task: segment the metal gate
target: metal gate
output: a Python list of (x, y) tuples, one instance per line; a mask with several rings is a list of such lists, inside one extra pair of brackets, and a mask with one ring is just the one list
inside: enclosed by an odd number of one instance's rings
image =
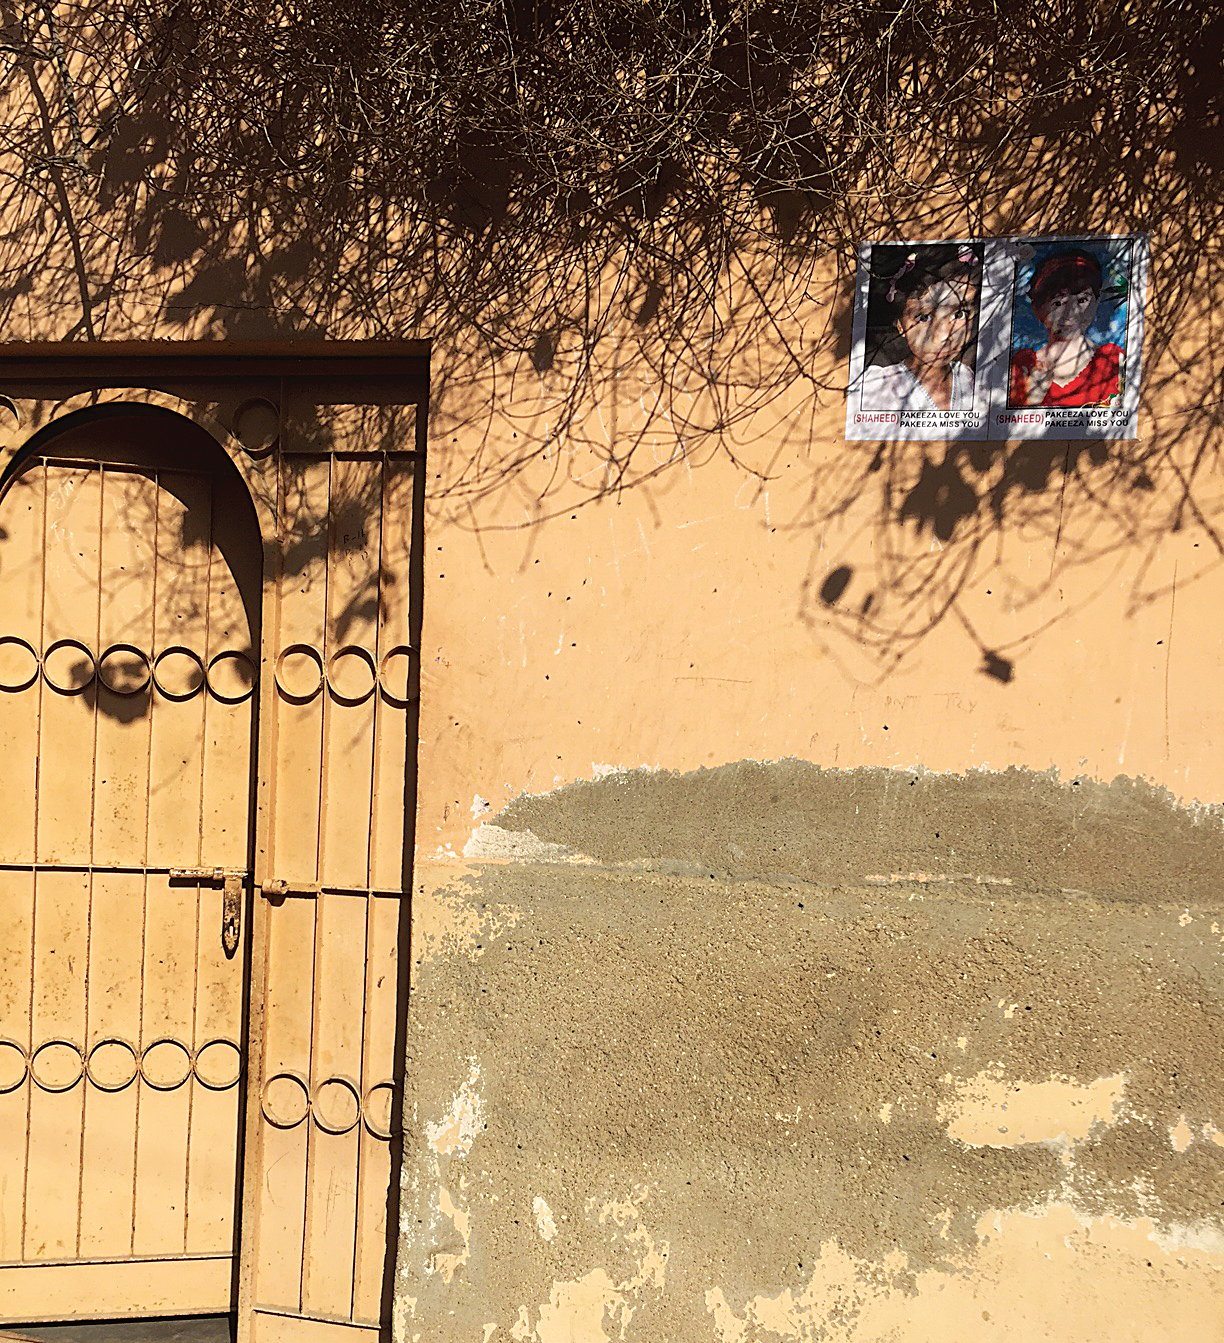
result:
[[(413, 536), (421, 524), (418, 430), (400, 421), (402, 369), (424, 367), (419, 352), (328, 348), (317, 359), (354, 389), (371, 366), (370, 414), (385, 430), (349, 436), (359, 451), (287, 451), (271, 377), (266, 398), (237, 402), (233, 471), (213, 438), (169, 410), (113, 407), (44, 442), (0, 499), (0, 753), (6, 773), (0, 846), (0, 1323), (238, 1311), (240, 1339), (322, 1342), (372, 1338), (387, 1321), (396, 1186), (397, 1036), (403, 1005), (407, 854), (415, 729)], [(149, 367), (248, 382), (275, 368), (314, 424), (309, 354), (143, 351)], [(28, 376), (76, 380), (76, 364), (40, 349)], [(90, 366), (126, 380), (142, 376), (99, 346)]]
[(252, 986), (253, 1080), (247, 1138), (242, 1319), (251, 1321), (255, 1341), (300, 1340), (319, 1343), (378, 1333), (389, 1275), (388, 1205), (394, 1194), (391, 1150), (404, 893), (408, 771), (414, 672), (410, 637), (410, 564), (417, 475), (413, 451), (367, 455), (285, 455), (275, 466), (280, 545), (275, 588), (276, 629), (267, 649), (268, 874), (256, 906)]
[(0, 752), (6, 776), (0, 842), (3, 923), (0, 969), (0, 1320), (15, 1321), (226, 1311), (232, 1304), (245, 971), (259, 545), (231, 544), (242, 518), (234, 519), (212, 473), (162, 464), (191, 453), (158, 451), (145, 419), (127, 417), (79, 427), (54, 440), (54, 454), (29, 459), (0, 504)]

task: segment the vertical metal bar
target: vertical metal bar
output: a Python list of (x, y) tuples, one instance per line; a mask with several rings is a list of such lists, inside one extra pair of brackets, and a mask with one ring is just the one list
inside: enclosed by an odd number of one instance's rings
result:
[[(316, 859), (316, 879), (321, 883), (324, 877), (327, 792), (327, 744), (330, 704), (326, 676), (330, 647), (328, 624), (328, 598), (332, 551), (331, 525), (334, 502), (333, 486), (335, 470), (334, 457), (329, 457), (327, 463), (327, 502), (325, 513), (327, 536), (323, 570), (323, 599), (321, 605), (321, 628), (319, 633), (325, 678), (320, 690), (321, 704), (319, 743), (320, 760), (318, 821)], [(309, 1061), (307, 1076), (312, 1092), (315, 1085), (315, 1056), (316, 1052), (318, 984), (323, 918), (322, 896), (315, 904), (313, 951)], [(303, 1248), (307, 1244), (311, 1223), (312, 1201), (310, 1196), (312, 1160), (317, 1143), (313, 1125), (307, 1119), (305, 1175), (302, 1196), (303, 1220)], [(299, 1311), (304, 1307), (308, 1261), (304, 1252), (299, 1281)]]
[[(79, 1141), (77, 1194), (77, 1221), (75, 1243), (75, 1252), (80, 1256), (81, 1248), (85, 1194), (86, 1124), (86, 1113), (89, 1089), (87, 1080), (83, 1075), (81, 1083), (81, 1111)], [(89, 874), (87, 900), (85, 950), (83, 971), (85, 980), (82, 1050), (84, 1057), (88, 1059), (90, 1022), (89, 1001), (89, 968), (92, 949), (94, 879), (92, 869)]]
[(374, 631), (374, 648), (376, 676), (373, 698), (373, 737), (371, 755), (371, 816), (367, 836), (366, 866), (368, 886), (376, 886), (375, 867), (375, 856), (378, 850), (375, 841), (375, 827), (378, 814), (377, 798), (381, 780), (379, 766), (381, 756), (379, 745), (386, 707), (382, 699), (380, 677), (383, 657), (388, 650), (385, 646), (384, 622), (381, 616), (383, 608), (383, 585), (386, 533), (387, 529), (386, 506), (388, 490), (388, 472), (387, 459), (384, 455), (380, 464), (379, 477), (379, 540), (375, 588), (377, 608)]
[(356, 1289), (361, 1260), (361, 1239), (360, 1234), (363, 1200), (363, 1189), (361, 1180), (362, 1150), (365, 1135), (360, 1111), (367, 1091), (366, 1047), (366, 1028), (371, 999), (370, 982), (373, 969), (370, 953), (371, 903), (374, 898), (368, 891), (363, 897), (364, 911), (363, 935), (364, 967), (359, 1038), (357, 1081), (359, 1102), (354, 1172), (355, 1197), (353, 1215), (353, 1266), (349, 1300), (349, 1317), (354, 1318), (356, 1311)]
[[(211, 653), (213, 589), (213, 566), (214, 554), (217, 547), (216, 532), (216, 498), (215, 477), (209, 477), (209, 518), (208, 557), (205, 581), (205, 620), (203, 656), (206, 667)], [(198, 811), (195, 862), (202, 864), (205, 857), (203, 849), (205, 824), (204, 818), (206, 791), (208, 754), (207, 747), (210, 697), (207, 684), (201, 690), (202, 703), (201, 731), (203, 735), (204, 748), (201, 753), (200, 807)], [(253, 660), (257, 655), (257, 650), (252, 646)]]
[[(86, 912), (85, 954), (83, 972), (85, 979), (82, 1049), (87, 1058), (89, 1044), (89, 969), (92, 940), (92, 923), (94, 884), (92, 867), (95, 860), (94, 841), (96, 825), (99, 698), (95, 695), (93, 718), (93, 746), (91, 756), (90, 841), (89, 856), (90, 865)], [(101, 641), (103, 586), (102, 580), (105, 537), (107, 478), (105, 466), (100, 466), (97, 572), (94, 637), (92, 641), (96, 659), (95, 667), (99, 666), (102, 654)], [(88, 1085), (82, 1077), (77, 1190), (76, 1252), (80, 1253), (85, 1184), (86, 1118)]]
[[(241, 1197), (238, 1207), (238, 1343), (251, 1343), (254, 1327), (256, 1272), (261, 1218), (262, 1132), (264, 1121), (262, 1110), (266, 1000), (269, 974), (271, 906), (254, 892), (248, 938), (249, 975), (245, 994), (247, 1067), (243, 1089), (244, 1118), (240, 1160)], [(257, 688), (256, 752), (252, 763), (256, 778), (254, 829), (255, 835), (255, 882), (265, 881), (268, 857), (274, 848), (276, 806), (279, 798), (276, 763), (280, 728), (274, 675), (268, 674), (275, 664), (281, 633), (281, 606), (284, 575), (284, 547), (280, 540), (285, 501), (283, 457), (279, 448), (269, 461), (273, 472), (273, 534), (278, 542), (274, 550), (271, 538), (264, 536), (260, 597), (259, 662), (262, 671)], [(284, 407), (284, 385), (280, 384), (278, 404)]]
[(97, 580), (97, 602), (95, 612), (95, 630), (93, 642), (95, 653), (95, 688), (93, 722), (93, 738), (91, 762), (90, 833), (88, 854), (91, 867), (95, 861), (94, 834), (96, 827), (97, 761), (98, 735), (98, 679), (103, 651), (100, 645), (101, 630), (102, 583), (105, 528), (105, 504), (107, 488), (107, 472), (105, 464), (98, 466), (99, 478)]
[[(143, 990), (147, 952), (147, 933), (149, 890), (149, 879), (146, 873), (141, 882), (141, 925), (140, 960), (142, 983), (141, 991), (137, 994), (138, 1012), (137, 1049), (142, 1048), (145, 1035), (145, 996)], [(132, 1165), (131, 1231), (129, 1241), (129, 1253), (134, 1253), (138, 1199), (139, 1161), (139, 1144), (141, 1097), (140, 1080), (138, 1076), (134, 1083), (136, 1087), (135, 1116), (132, 1135), (133, 1160)]]
[[(387, 707), (383, 702), (379, 677), (385, 652), (384, 623), (382, 618), (385, 545), (387, 529), (386, 506), (388, 490), (387, 458), (384, 454), (379, 468), (379, 536), (375, 588), (376, 611), (374, 633), (374, 648), (376, 679), (373, 693), (372, 736), (370, 763), (371, 775), (371, 813), (367, 836), (366, 859), (367, 883), (372, 888), (375, 883), (375, 829), (379, 812), (377, 801), (380, 785), (382, 753), (379, 748)], [(372, 999), (370, 981), (373, 972), (370, 943), (372, 894), (368, 890), (365, 897), (365, 972), (363, 988), (358, 1087), (363, 1105), (367, 1090), (367, 1025)], [(366, 1139), (359, 1119), (354, 1177), (357, 1194), (354, 1210), (354, 1262), (352, 1292), (350, 1299), (350, 1316), (355, 1318), (357, 1311), (357, 1285), (363, 1258), (362, 1228), (365, 1192), (362, 1180), (363, 1154)]]
[[(387, 1209), (388, 1230), (381, 1314), (384, 1321), (392, 1320), (399, 1243), (397, 1234), (402, 1204), (400, 1177), (404, 1155), (405, 1116), (410, 1113), (407, 1067), (408, 1039), (408, 1008), (412, 984), (411, 930), (413, 910), (415, 847), (415, 805), (417, 793), (420, 704), (418, 695), (406, 707), (406, 754), (404, 788), (405, 815), (397, 946), (397, 989), (391, 1124), (392, 1163)], [(417, 456), (414, 465), (411, 496), (412, 518), (409, 559), (409, 646), (420, 649), (424, 606), (424, 546), (426, 497), (427, 417), (419, 406), (415, 424)], [(419, 684), (419, 661), (416, 672), (410, 667), (411, 684)]]
[[(33, 1027), (37, 966), (36, 958), (39, 890), (38, 871), (34, 871), (32, 883), (29, 1008), (27, 1018), (27, 1059), (33, 1055)], [(47, 526), (48, 518), (48, 470), (46, 460), (42, 458), (42, 592), (40, 612), (40, 643), (44, 654), (46, 649)], [(25, 1160), (23, 1175), (21, 1245), (24, 1253), (28, 1228), (28, 1220), (33, 1088), (27, 1085), (26, 1109)], [(45, 676), (40, 675), (38, 709), (39, 714), (38, 759), (36, 770), (34, 823), (34, 859), (39, 858), (39, 817), (41, 788), (43, 700), (47, 692)]]
[[(205, 672), (205, 683), (201, 688), (201, 732), (200, 773), (194, 861), (202, 864), (208, 750), (208, 716), (210, 696)], [(215, 477), (209, 476), (209, 518), (208, 553), (204, 597), (204, 637), (201, 659), (206, 670), (211, 652), (212, 571), (215, 536)], [(187, 1121), (188, 1137), (186, 1156), (184, 1200), (184, 1252), (187, 1252), (191, 1202), (192, 1143), (196, 1080), (192, 1077), (188, 1079), (189, 1097)], [(200, 967), (201, 897), (198, 883), (195, 925), (192, 1018), (192, 1052), (197, 1048)]]
[(322, 621), (320, 640), (324, 671), (324, 683), (320, 691), (321, 702), (319, 796), (316, 860), (316, 880), (323, 882), (327, 856), (325, 842), (328, 795), (327, 778), (327, 746), (330, 714), (330, 697), (326, 679), (328, 663), (332, 651), (329, 626), (328, 606), (331, 568), (333, 561), (332, 518), (334, 503), (335, 458), (329, 457), (327, 463), (328, 490), (325, 514), (326, 546), (323, 570)]
[[(200, 974), (201, 890), (198, 882), (196, 888), (192, 990), (191, 1043), (193, 1058), (198, 1042), (198, 1014)], [(194, 1106), (197, 1083), (193, 1074), (187, 1081), (188, 1095), (186, 1160), (184, 1172), (183, 1249), (187, 1253), (191, 1182), (191, 1158)], [(203, 743), (201, 750), (199, 804), (197, 811), (197, 861), (201, 852), (205, 801), (204, 780), (207, 758), (207, 717), (210, 697), (206, 682), (200, 690), (202, 707), (201, 724)], [(213, 491), (210, 479), (209, 498), (209, 542), (208, 575), (205, 592), (205, 639), (203, 657), (206, 668), (209, 655), (209, 624), (211, 612), (212, 545), (214, 524)]]
[[(84, 1022), (82, 1048), (87, 1057), (89, 1046), (90, 1011), (89, 972), (93, 938), (94, 868), (96, 857), (94, 843), (97, 821), (97, 789), (99, 696), (94, 697), (92, 766), (93, 784), (90, 807), (90, 866), (86, 921)], [(93, 642), (98, 666), (101, 659), (103, 585), (107, 483), (106, 467), (100, 466), (97, 599), (95, 607), (95, 632)], [(79, 1255), (81, 1245), (86, 1173), (85, 1166), (88, 1086), (82, 1084), (80, 1151), (78, 1189), (77, 1249)], [(147, 841), (145, 853), (141, 855), (142, 861), (147, 858)]]

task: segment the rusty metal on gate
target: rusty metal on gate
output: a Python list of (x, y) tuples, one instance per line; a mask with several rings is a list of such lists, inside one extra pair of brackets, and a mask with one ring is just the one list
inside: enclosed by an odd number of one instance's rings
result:
[(374, 1336), (385, 1320), (400, 1024), (407, 787), (415, 745), (415, 662), (410, 578), (419, 476), (416, 452), (259, 452), (243, 465), (247, 484), (196, 426), (165, 413), (114, 407), (115, 414), (74, 424), (20, 463), (0, 499), (0, 751), (7, 771), (0, 844), (0, 1322), (238, 1312), (241, 1338), (316, 1343)]

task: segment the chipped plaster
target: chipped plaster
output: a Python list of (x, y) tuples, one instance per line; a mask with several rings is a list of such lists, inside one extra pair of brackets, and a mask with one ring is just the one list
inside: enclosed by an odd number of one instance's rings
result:
[(799, 1288), (731, 1300), (721, 1285), (706, 1290), (705, 1302), (716, 1343), (947, 1343), (1031, 1343), (1037, 1339), (1066, 1343), (1193, 1338), (1199, 1343), (1215, 1343), (1224, 1338), (1224, 1319), (1218, 1308), (1224, 1277), (1217, 1255), (1200, 1246), (1170, 1244), (1147, 1221), (1084, 1217), (1074, 1209), (1055, 1203), (1028, 1210), (997, 1210), (982, 1215), (972, 1251), (956, 1267), (923, 1269), (910, 1276), (902, 1256), (867, 1262), (847, 1253), (835, 1240), (822, 1245), (812, 1274)]
[(1083, 1083), (1062, 1076), (1034, 1082), (1006, 1079), (1002, 1067), (994, 1066), (962, 1080), (948, 1076), (954, 1095), (940, 1107), (941, 1118), (946, 1119), (948, 1136), (970, 1147), (1013, 1147), (1036, 1143), (1065, 1147), (1086, 1140), (1098, 1125), (1107, 1126), (1116, 1121), (1124, 1098), (1125, 1078), (1123, 1073)]
[[(1090, 794), (1042, 776), (844, 777), (785, 762), (676, 775), (622, 776), (520, 803), (482, 825), (532, 837), (535, 847), (418, 870), (417, 916), (451, 931), (417, 949), (408, 1068), (422, 1125), (400, 1271), (416, 1300), (402, 1337), (438, 1343), (606, 1343), (917, 1343), (947, 1338), (1045, 1343), (1220, 1337), (1210, 1307), (1224, 1268), (1219, 1205), (1222, 1042), (1219, 899), (1208, 898), (1218, 819), (1185, 814), (1129, 781)], [(945, 829), (958, 837), (942, 881), (867, 883), (873, 873), (941, 874), (940, 863), (890, 861), (922, 828)], [(1153, 876), (1153, 854), (1182, 852), (1180, 893)], [(1009, 836), (981, 864), (963, 857), (991, 849), (990, 816), (1006, 815)], [(892, 829), (882, 795), (904, 798)], [(616, 831), (629, 806), (639, 830)]]
[(448, 1112), (440, 1119), (426, 1124), (425, 1132), (429, 1145), (437, 1155), (447, 1157), (466, 1157), (470, 1151), (482, 1124), (483, 1102), (478, 1088), (481, 1072), (479, 1061), (471, 1059), (467, 1077), (452, 1099)]
[(597, 1266), (573, 1280), (553, 1281), (547, 1301), (536, 1306), (520, 1305), (510, 1336), (518, 1343), (604, 1343), (626, 1338), (641, 1300), (661, 1291), (665, 1284), (669, 1246), (657, 1243), (643, 1221), (644, 1206), (648, 1203), (651, 1190), (640, 1185), (623, 1196), (604, 1201), (588, 1200), (587, 1212), (606, 1233), (607, 1241), (629, 1255), (628, 1271), (613, 1277), (605, 1266)]

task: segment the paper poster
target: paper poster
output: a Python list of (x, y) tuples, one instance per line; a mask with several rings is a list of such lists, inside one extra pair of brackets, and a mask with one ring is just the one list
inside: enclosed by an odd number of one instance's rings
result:
[(1013, 238), (865, 244), (860, 248), (846, 421), (848, 439), (1132, 438), (1136, 436), (1147, 254), (1145, 237), (1096, 236), (1075, 238)]

